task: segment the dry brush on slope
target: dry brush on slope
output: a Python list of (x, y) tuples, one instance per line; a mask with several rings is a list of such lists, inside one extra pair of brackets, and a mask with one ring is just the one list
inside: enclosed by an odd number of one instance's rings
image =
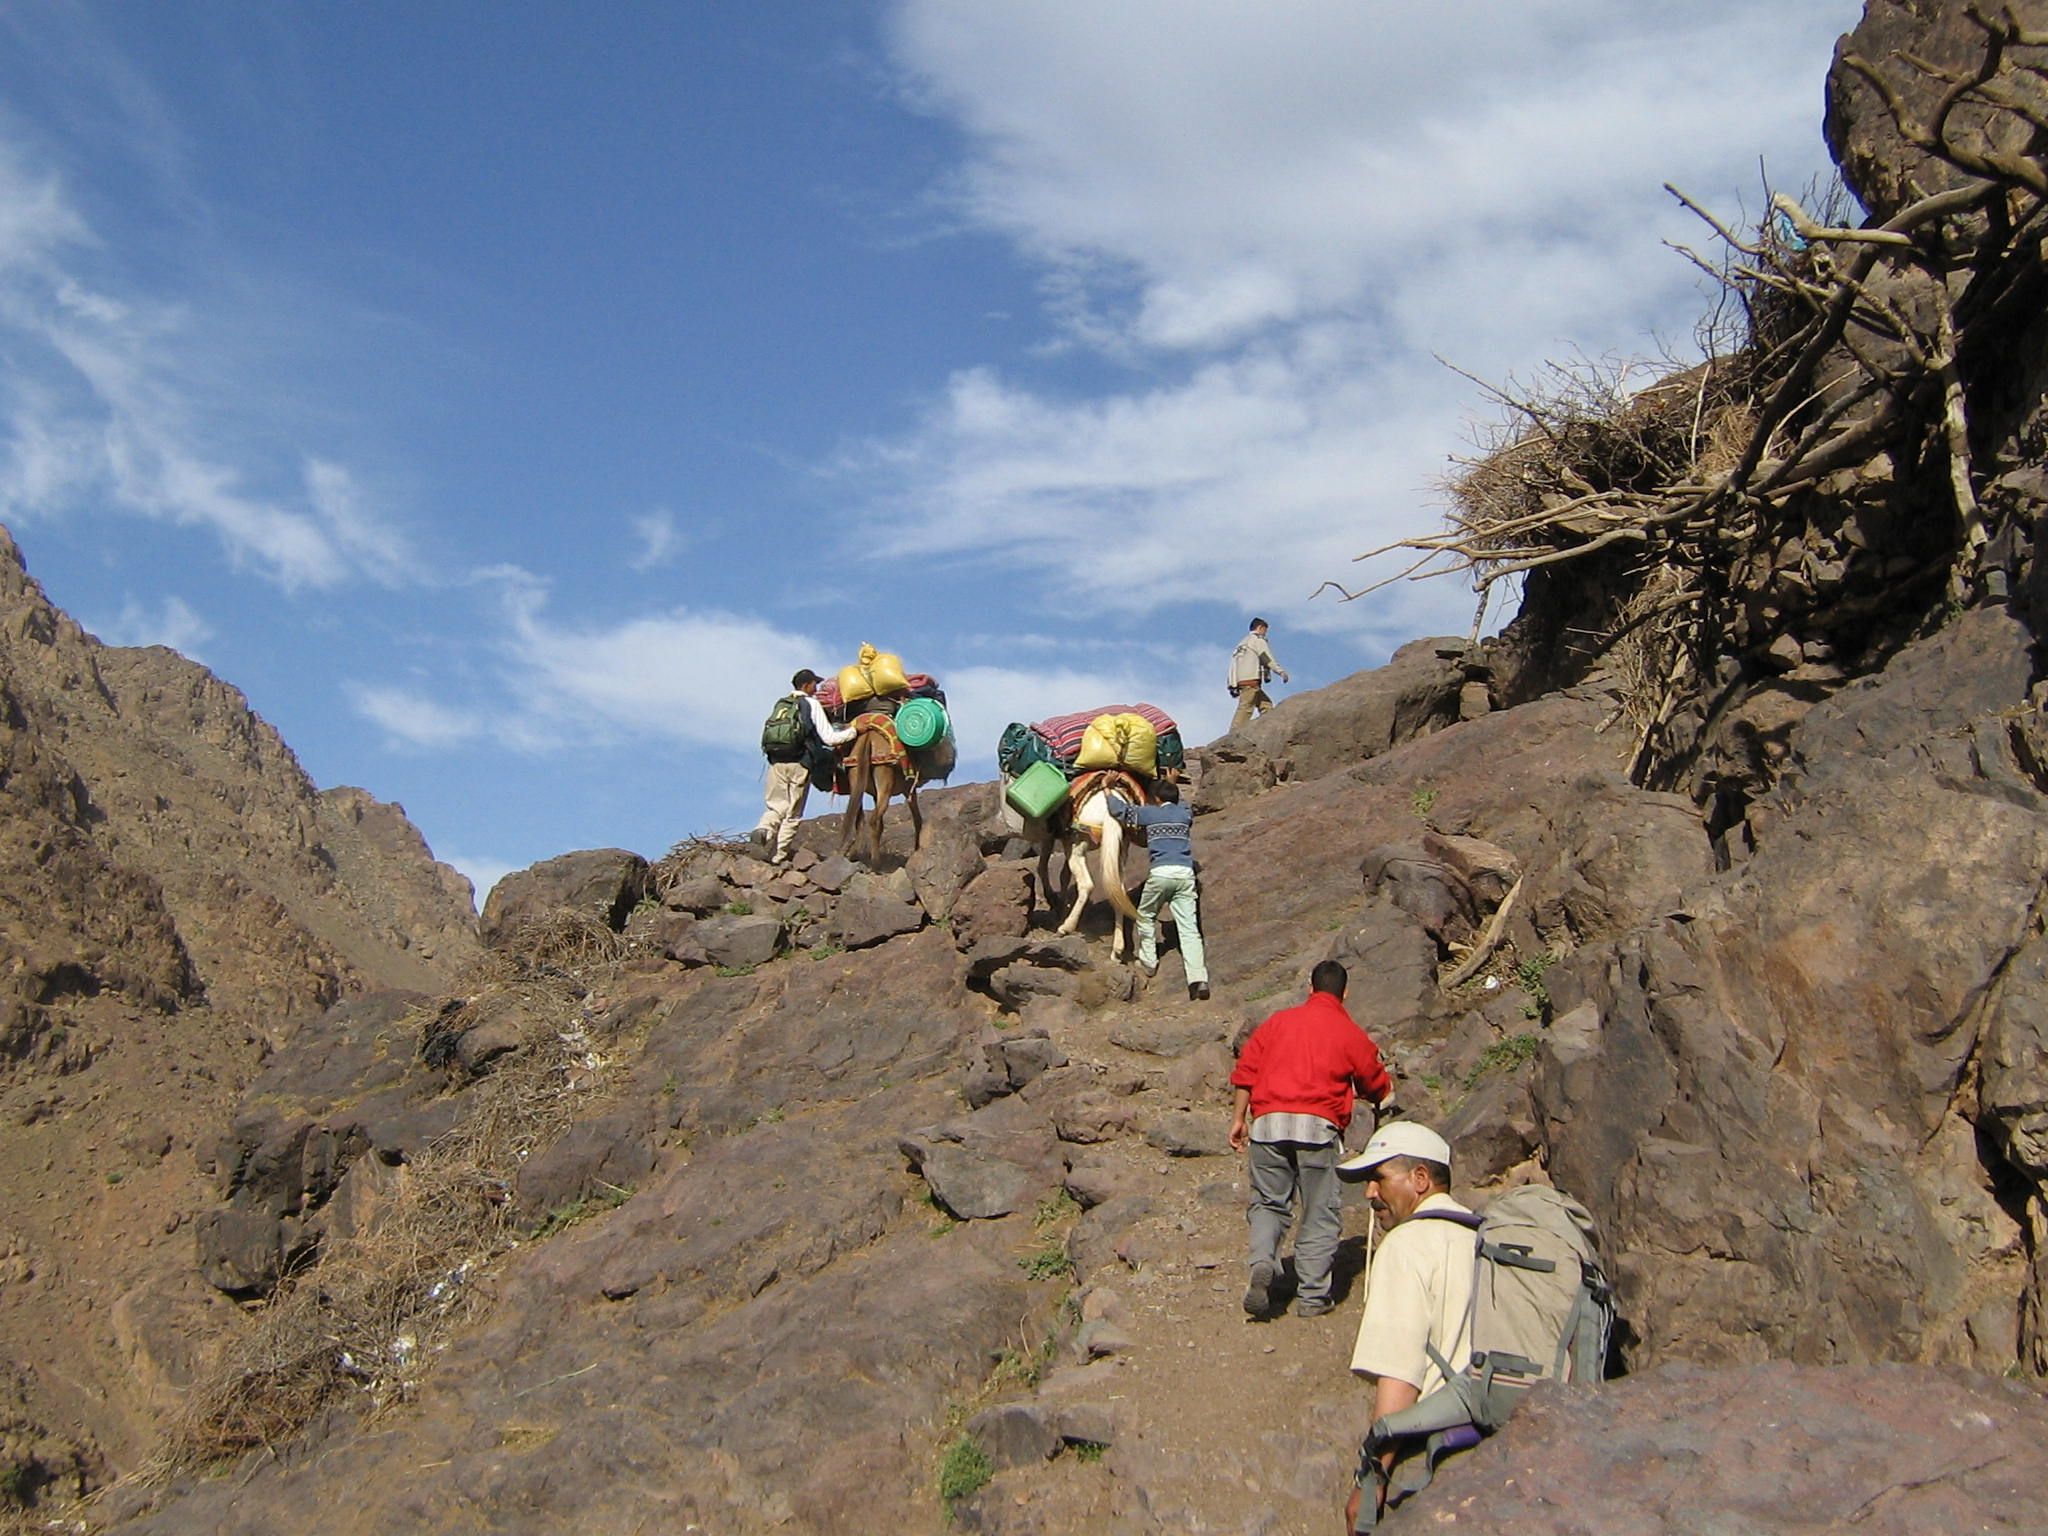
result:
[(1862, 226), (1778, 192), (1760, 232), (1745, 237), (1675, 191), (1716, 233), (1724, 255), (1706, 266), (1741, 308), (1738, 346), (1710, 346), (1707, 360), (1646, 390), (1630, 390), (1623, 370), (1584, 362), (1551, 369), (1532, 386), (1493, 390), (1510, 426), (1450, 485), (1450, 528), (1368, 553), (1414, 557), (1400, 572), (1342, 595), (1353, 599), (1395, 580), (1463, 572), (1484, 596), (1510, 577), (1527, 577), (1521, 642), (1542, 655), (1544, 684), (1605, 658), (1621, 673), (1638, 739), (1633, 775), (1648, 786), (1690, 788), (1705, 801), (1721, 786), (1705, 739), (1754, 687), (1808, 667), (1817, 690), (1878, 663), (1900, 642), (1979, 600), (2007, 598), (2029, 551), (2044, 427), (2028, 356), (2039, 350), (2048, 174), (2039, 147), (2048, 126), (2048, 19), (1971, 6), (1963, 13), (1972, 45), (1933, 59), (1904, 46), (1873, 61), (1846, 47), (1836, 62), (1830, 131), (1839, 141), (1879, 118), (1892, 153), (1844, 165), (1872, 214)]

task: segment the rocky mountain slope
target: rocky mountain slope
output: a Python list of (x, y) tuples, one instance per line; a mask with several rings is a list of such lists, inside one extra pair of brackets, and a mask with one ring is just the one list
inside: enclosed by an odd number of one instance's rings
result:
[[(1100, 914), (1069, 939), (987, 784), (932, 794), (921, 848), (900, 822), (876, 871), (837, 858), (831, 819), (807, 825), (788, 871), (721, 844), (570, 853), (502, 882), (482, 922), (489, 952), (460, 982), (358, 969), (299, 1007), (271, 1053), (223, 1038), (170, 1137), (144, 1136), (121, 1185), (64, 1195), (97, 1223), (146, 1178), (155, 1209), (201, 1169), (211, 1189), (143, 1299), (74, 1271), (64, 1292), (161, 1365), (129, 1436), (66, 1462), (62, 1439), (0, 1441), (40, 1514), (133, 1532), (648, 1531), (1317, 1532), (1331, 1528), (1366, 1407), (1347, 1361), (1364, 1236), (1352, 1212), (1334, 1316), (1249, 1323), (1241, 1312), (1244, 1176), (1223, 1143), (1232, 1047), (1328, 956), (1352, 969), (1351, 1009), (1388, 1053), (1408, 1110), (1447, 1131), (1464, 1187), (1550, 1179), (1598, 1217), (1620, 1289), (1622, 1382), (1539, 1398), (1390, 1526), (1573, 1531), (2038, 1529), (2047, 1494), (2047, 1008), (2048, 741), (2040, 714), (2043, 158), (2028, 113), (2048, 62), (2048, 16), (1873, 0), (1830, 78), (1829, 132), (1881, 238), (1828, 229), (1755, 259), (1784, 280), (1720, 390), (1684, 383), (1705, 422), (1673, 479), (1615, 450), (1676, 452), (1661, 394), (1505, 448), (1479, 483), (1520, 532), (1483, 519), (1460, 534), (1482, 580), (1544, 541), (1521, 618), (1497, 642), (1417, 641), (1384, 668), (1299, 697), (1194, 757), (1214, 1003), (1189, 1003), (1174, 953), (1150, 982), (1109, 959)], [(199, 989), (235, 985), (184, 932), (177, 871), (116, 860), (49, 739), (16, 727), (4, 792), (33, 791), (42, 878), (86, 892), (18, 942), (54, 1007), (182, 1016)], [(360, 897), (315, 920), (277, 891), (314, 943), (376, 929)], [(46, 1075), (68, 1057), (48, 1022), (22, 1026)], [(273, 996), (292, 959), (259, 951), (250, 997)], [(0, 1140), (29, 1169), (46, 1113)], [(81, 1508), (54, 1499), (81, 1476), (99, 1491)], [(296, 822), (265, 822), (290, 868)]]
[(317, 792), (287, 748), (234, 689), (169, 650), (105, 648), (49, 604), (0, 530), (0, 947), (8, 980), (0, 1007), (0, 1360), (0, 1448), (41, 1447), (34, 1465), (99, 1476), (139, 1455), (228, 1311), (192, 1271), (189, 1222), (204, 1200), (191, 1155), (203, 1127), (231, 1105), (266, 1051), (333, 1003), (371, 988), (446, 986), (478, 952), (466, 881), (433, 859), (401, 811), (351, 788)]

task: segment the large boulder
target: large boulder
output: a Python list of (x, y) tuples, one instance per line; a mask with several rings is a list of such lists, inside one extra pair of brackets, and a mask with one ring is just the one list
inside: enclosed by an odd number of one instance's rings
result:
[(1676, 1365), (1608, 1384), (1603, 1392), (1537, 1391), (1496, 1438), (1444, 1464), (1432, 1486), (1388, 1518), (1389, 1534), (1454, 1528), (1545, 1536), (1630, 1536), (1643, 1531), (1784, 1532), (1854, 1531), (1909, 1536), (1931, 1531), (2034, 1531), (2048, 1498), (2048, 1402), (2024, 1385), (1960, 1372), (1893, 1366), (1823, 1371), (1776, 1363), (1721, 1370)]
[(986, 939), (1020, 939), (1029, 931), (1036, 890), (1035, 868), (1030, 861), (1014, 860), (989, 865), (960, 892), (951, 913), (954, 938), (963, 950), (971, 950)]
[(922, 845), (909, 858), (906, 867), (917, 899), (932, 920), (942, 922), (951, 917), (962, 892), (984, 869), (979, 840), (957, 822), (947, 821), (930, 828)]
[[(1255, 754), (1262, 755), (1281, 779), (1311, 779), (1381, 754), (1400, 742), (1459, 721), (1465, 647), (1463, 641), (1426, 639), (1403, 645), (1384, 667), (1352, 675), (1320, 689), (1287, 698), (1228, 739), (1218, 765), (1239, 769), (1224, 776), (1226, 782), (1248, 775), (1252, 783), (1264, 774)], [(1228, 804), (1233, 792), (1219, 784), (1218, 801)]]
[(527, 922), (546, 919), (564, 910), (594, 920), (615, 931), (623, 929), (628, 915), (648, 890), (649, 864), (643, 857), (627, 850), (614, 848), (579, 851), (547, 860), (502, 878), (489, 894), (482, 915), (479, 929), (486, 945), (497, 947)]
[[(1824, 134), (1846, 184), (1873, 219), (1882, 221), (1916, 198), (1963, 184), (1968, 175), (1909, 142), (1881, 93), (1849, 63), (1854, 56), (1880, 73), (1913, 122), (1925, 129), (1952, 84), (1946, 75), (1972, 74), (1986, 57), (1986, 34), (1958, 4), (1931, 4), (1926, 0), (1868, 0), (1860, 23), (1840, 40), (1827, 80)], [(2019, 114), (1991, 112), (1981, 101), (1967, 95), (1953, 108), (1949, 123), (1950, 140), (1975, 150), (2024, 156), (2038, 151), (2035, 134)], [(2048, 108), (2048, 87), (2036, 76), (2008, 67), (2000, 78), (2000, 88), (2016, 93), (2038, 115)], [(1986, 13), (2008, 11), (2035, 36), (2048, 29), (2048, 0), (2006, 0)]]
[[(2025, 673), (1989, 618), (1955, 626), (1901, 654), (1883, 676), (1814, 711), (1794, 735), (1795, 757), (1810, 762), (1815, 741), (1854, 735), (1856, 751), (1789, 780), (1750, 862), (1687, 891), (1681, 908), (1564, 960), (1547, 978), (1551, 999), (1573, 1013), (1549, 1034), (1534, 1086), (1550, 1170), (1604, 1221), (1642, 1358), (1964, 1361), (2004, 1369), (1977, 1315), (1988, 1293), (2040, 1316), (2039, 1276), (2028, 1276), (2014, 1208), (2039, 1208), (2039, 1176), (2024, 1163), (2025, 1084), (2002, 1064), (2022, 1051), (2009, 1020), (2048, 1011), (2032, 949), (2041, 870), (2048, 865), (2048, 802), (2016, 748), (2009, 712)], [(2013, 1164), (1986, 1147), (2012, 1146)]]

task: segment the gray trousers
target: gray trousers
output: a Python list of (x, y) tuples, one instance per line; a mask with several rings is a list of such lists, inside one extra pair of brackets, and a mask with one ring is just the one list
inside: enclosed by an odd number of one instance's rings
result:
[(1279, 1263), (1279, 1246), (1294, 1217), (1294, 1202), (1298, 1194), (1302, 1213), (1295, 1245), (1297, 1299), (1304, 1301), (1329, 1299), (1333, 1261), (1340, 1241), (1342, 1186), (1334, 1170), (1343, 1152), (1339, 1143), (1311, 1147), (1297, 1142), (1252, 1142), (1248, 1151), (1252, 1200), (1248, 1210), (1250, 1263)]

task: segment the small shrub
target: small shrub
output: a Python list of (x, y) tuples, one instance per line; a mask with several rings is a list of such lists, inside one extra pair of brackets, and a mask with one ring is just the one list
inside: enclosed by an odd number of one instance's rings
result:
[(822, 942), (812, 947), (808, 952), (813, 959), (823, 959), (845, 953), (846, 949), (844, 943), (835, 939)]
[(1043, 1228), (1079, 1210), (1078, 1201), (1063, 1187), (1037, 1201), (1033, 1222), (1034, 1228)]
[(1439, 791), (1435, 786), (1424, 785), (1416, 788), (1411, 794), (1411, 805), (1417, 817), (1426, 820), (1432, 813), (1439, 796)]
[(714, 972), (717, 976), (726, 978), (751, 976), (756, 972), (757, 966), (753, 964), (732, 965), (720, 964), (714, 967)]
[(734, 899), (726, 904), (723, 910), (727, 915), (738, 916), (752, 915), (754, 909), (751, 902), (743, 899)]
[(1078, 1441), (1072, 1443), (1072, 1450), (1078, 1460), (1084, 1464), (1095, 1464), (1101, 1461), (1108, 1447), (1105, 1443), (1090, 1441)]
[(1524, 1015), (1532, 1019), (1542, 1018), (1548, 1014), (1551, 1004), (1544, 977), (1559, 957), (1551, 952), (1546, 951), (1520, 961), (1515, 968), (1516, 979), (1530, 999), (1523, 1007)]
[(938, 1491), (940, 1498), (949, 1505), (976, 1494), (992, 1480), (995, 1468), (987, 1453), (972, 1436), (963, 1433), (952, 1441), (942, 1453), (938, 1473)]
[(0, 1469), (0, 1509), (9, 1506), (25, 1509), (31, 1504), (37, 1488), (36, 1467), (32, 1458), (12, 1461)]
[(1465, 1086), (1468, 1091), (1490, 1072), (1495, 1070), (1512, 1071), (1532, 1060), (1540, 1043), (1539, 1036), (1533, 1033), (1524, 1033), (1502, 1039), (1487, 1047), (1466, 1079)]
[(1050, 1236), (1036, 1249), (1018, 1259), (1018, 1264), (1029, 1280), (1042, 1280), (1058, 1278), (1072, 1279), (1073, 1267), (1063, 1239)]
[(631, 1197), (635, 1190), (630, 1186), (619, 1186), (601, 1182), (597, 1192), (551, 1210), (532, 1234), (532, 1239), (537, 1241), (589, 1218), (615, 1208)]

